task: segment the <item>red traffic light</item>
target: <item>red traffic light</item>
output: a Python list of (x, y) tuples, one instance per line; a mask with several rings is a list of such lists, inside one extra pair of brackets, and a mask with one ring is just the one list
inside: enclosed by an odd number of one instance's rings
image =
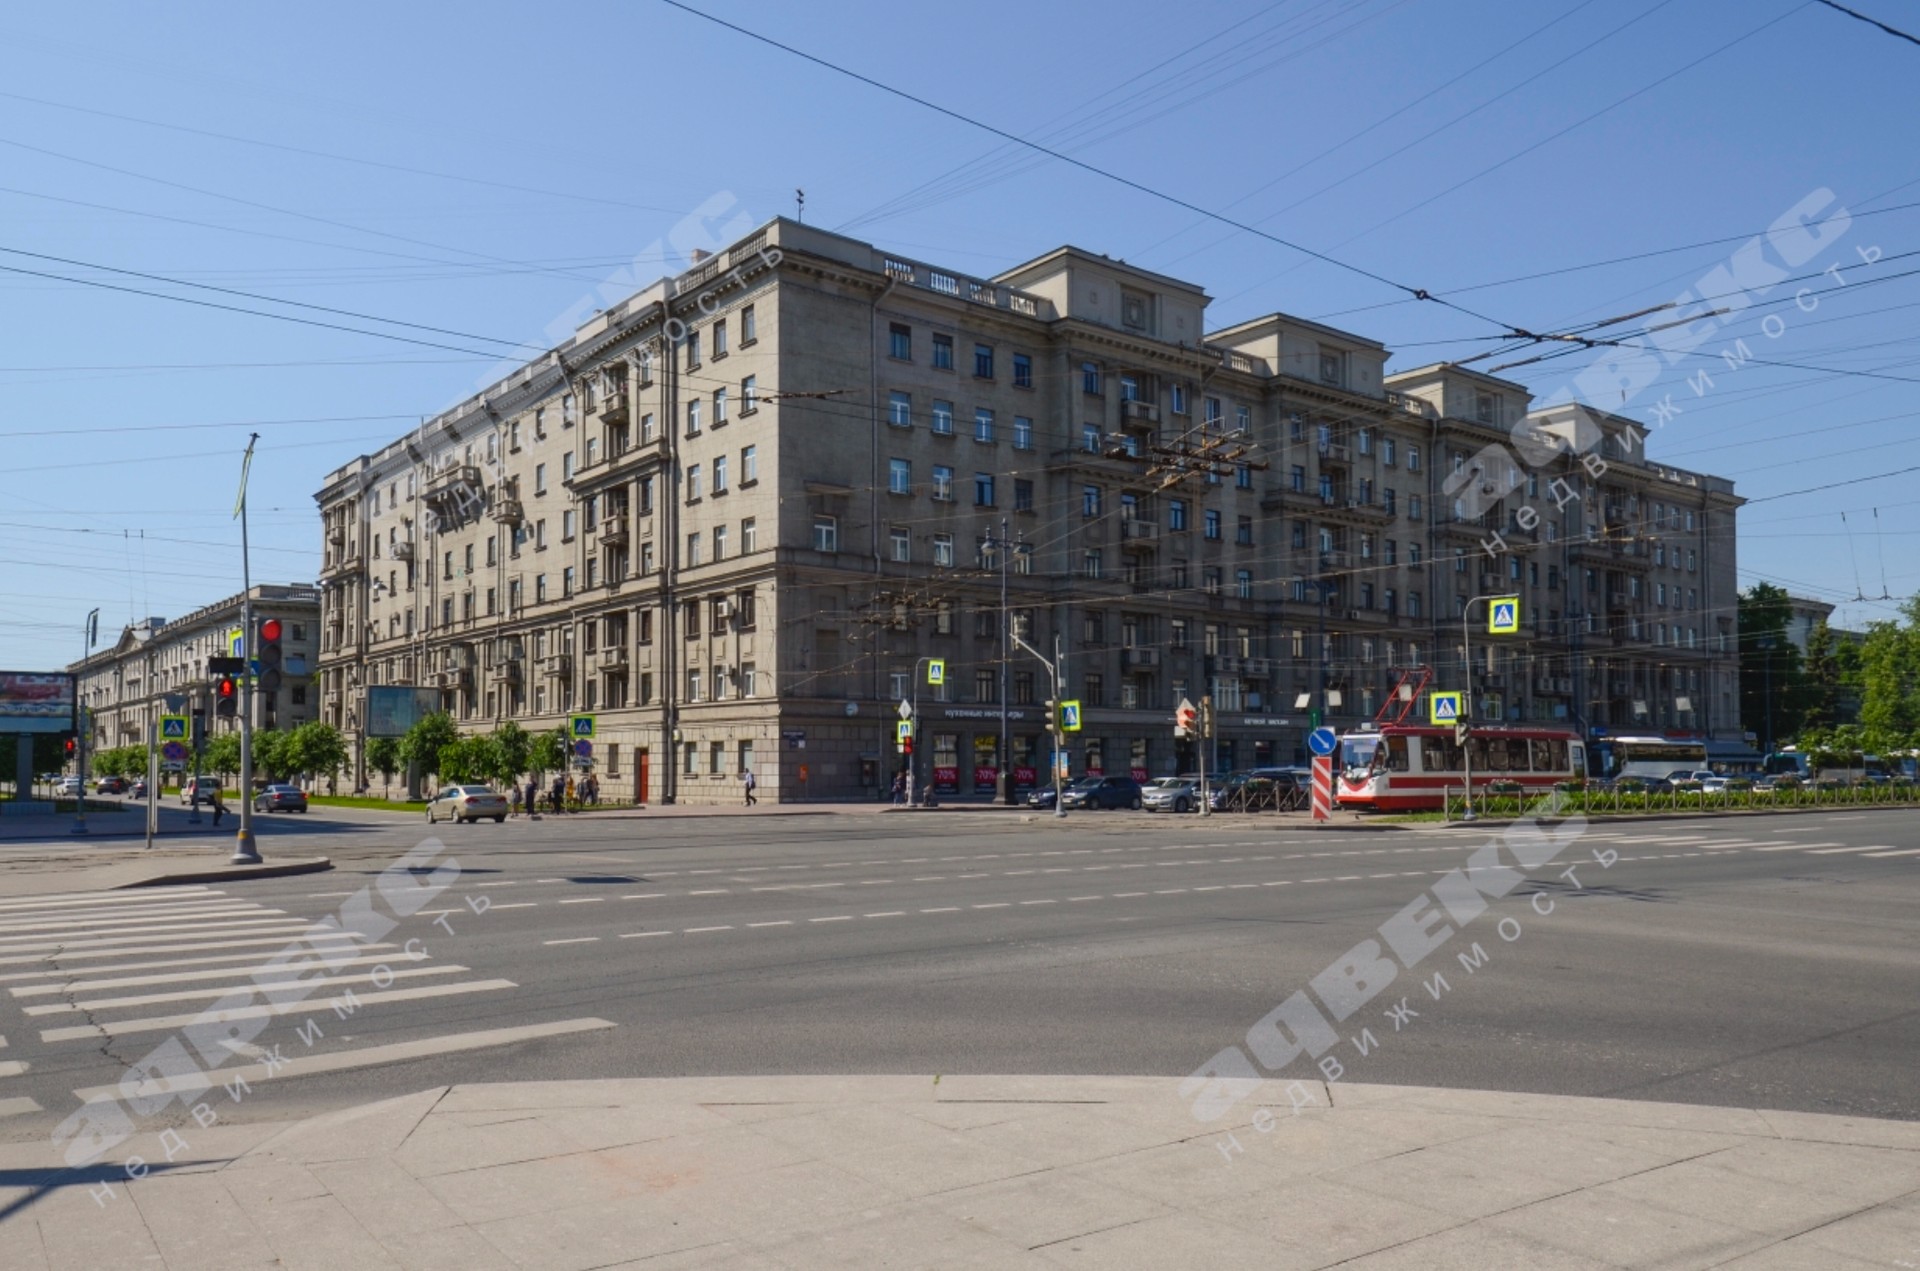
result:
[(234, 697), (237, 691), (236, 681), (230, 677), (220, 679), (216, 686), (216, 692), (219, 697), (225, 699)]
[(278, 642), (282, 637), (282, 624), (280, 620), (272, 618), (262, 619), (259, 625), (259, 635), (262, 640), (268, 642)]
[(75, 753), (76, 747), (76, 743), (74, 739), (70, 738), (65, 741), (65, 753), (71, 755)]

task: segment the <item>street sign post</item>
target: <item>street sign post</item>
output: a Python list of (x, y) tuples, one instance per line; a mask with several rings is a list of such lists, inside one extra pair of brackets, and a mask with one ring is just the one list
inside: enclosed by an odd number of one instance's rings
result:
[(1333, 755), (1338, 746), (1338, 736), (1333, 729), (1325, 727), (1317, 727), (1309, 734), (1308, 741), (1309, 748), (1315, 757), (1324, 757)]
[(573, 743), (573, 752), (576, 757), (583, 759), (590, 758), (593, 752), (593, 743), (588, 740), (578, 740)]
[(1430, 714), (1430, 722), (1435, 725), (1453, 725), (1462, 719), (1464, 693), (1457, 691), (1436, 691), (1429, 694)]
[(595, 735), (596, 716), (583, 714), (571, 716), (569, 722), (569, 735), (576, 739), (592, 739)]
[(163, 744), (161, 753), (170, 765), (178, 765), (183, 763), (187, 754), (185, 745), (177, 741), (170, 741)]
[(1313, 819), (1317, 822), (1323, 822), (1330, 819), (1333, 797), (1333, 762), (1330, 754), (1316, 754), (1312, 762), (1311, 806)]
[(912, 703), (906, 699), (902, 699), (897, 708), (897, 714), (902, 721), (913, 719), (914, 709)]

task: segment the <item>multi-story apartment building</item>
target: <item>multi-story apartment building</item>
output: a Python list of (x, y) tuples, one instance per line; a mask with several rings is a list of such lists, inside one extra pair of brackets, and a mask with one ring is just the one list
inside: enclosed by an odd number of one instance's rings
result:
[[(1647, 462), (1629, 421), (1585, 415), (1573, 423), (1607, 434), (1608, 460), (1557, 458), (1536, 477), (1559, 501), (1514, 486), (1496, 500), (1448, 494), (1449, 480), (1530, 416), (1525, 388), (1453, 366), (1386, 375), (1387, 348), (1363, 337), (1278, 313), (1208, 334), (1202, 288), (1067, 246), (990, 279), (972, 278), (783, 219), (598, 315), (560, 347), (390, 445), (330, 474), (318, 495), (324, 531), (321, 712), (358, 740), (370, 685), (433, 685), (462, 727), (555, 726), (570, 712), (597, 716), (595, 764), (607, 794), (698, 802), (736, 798), (743, 767), (777, 798), (876, 796), (896, 766), (896, 705), (917, 698), (921, 773), (970, 794), (1007, 766), (1023, 785), (1046, 775), (1048, 667), (1019, 649), (1003, 656), (1001, 604), (1029, 645), (1066, 652), (1062, 696), (1082, 702), (1084, 730), (1070, 742), (1073, 771), (1191, 771), (1203, 757), (1172, 737), (1172, 706), (1211, 697), (1220, 767), (1295, 762), (1312, 711), (1341, 726), (1373, 717), (1407, 665), (1431, 665), (1437, 688), (1461, 678), (1459, 605), (1492, 586), (1527, 596), (1528, 627), (1520, 637), (1475, 646), (1481, 714), (1588, 726), (1738, 731), (1731, 696), (1734, 497), (1729, 484)], [(1517, 517), (1529, 524), (1488, 553), (1480, 541)]]
[[(236, 594), (175, 620), (152, 618), (127, 626), (113, 646), (69, 667), (77, 677), (78, 704), (90, 712), (94, 749), (147, 744), (170, 695), (186, 698), (185, 713), (205, 712), (208, 728), (216, 732), (238, 727), (238, 720), (216, 717), (206, 659), (230, 654), (230, 634), (242, 627), (243, 596)], [(319, 717), (317, 693), (312, 685), (319, 645), (320, 592), (312, 585), (259, 585), (251, 589), (254, 618), (275, 617), (283, 620), (283, 679), (277, 693), (254, 693), (255, 722), (263, 727), (289, 729)]]

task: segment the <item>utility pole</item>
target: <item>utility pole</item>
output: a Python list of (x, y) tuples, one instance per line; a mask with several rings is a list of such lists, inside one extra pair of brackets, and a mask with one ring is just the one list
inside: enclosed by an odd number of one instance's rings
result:
[(1204, 817), (1212, 814), (1210, 784), (1212, 772), (1217, 765), (1217, 745), (1214, 740), (1212, 696), (1209, 692), (1202, 695), (1198, 716), (1199, 731), (1202, 742), (1202, 753), (1205, 757), (1201, 766), (1200, 801), (1199, 814)]
[(1009, 606), (1008, 573), (1011, 558), (1015, 552), (1028, 553), (1032, 548), (1023, 542), (1016, 543), (1008, 538), (1008, 518), (1003, 516), (1000, 521), (999, 535), (988, 537), (987, 546), (997, 556), (1000, 569), (1000, 594), (1001, 640), (999, 678), (999, 737), (998, 794), (1000, 801), (1010, 806), (1017, 801), (1010, 765), (1008, 670), (1011, 651), (1010, 638), (1012, 618)]
[(1050, 758), (1054, 791), (1054, 817), (1065, 818), (1066, 811), (1062, 803), (1063, 785), (1060, 760), (1063, 750), (1063, 735), (1060, 725), (1060, 706), (1063, 690), (1064, 654), (1062, 650), (1062, 638), (1057, 631), (1054, 638), (1054, 657), (1049, 660), (1017, 633), (1009, 630), (1012, 642), (1040, 661), (1050, 676), (1051, 704), (1049, 711), (1048, 729), (1053, 745), (1053, 752)]
[(254, 690), (250, 661), (253, 636), (249, 552), (247, 532), (246, 488), (254, 446), (259, 438), (251, 433), (244, 460), (239, 493), (235, 513), (240, 522), (243, 572), (241, 658), (249, 662), (242, 674), (240, 783), (238, 815), (239, 823), (234, 854), (230, 859), (231, 864), (259, 864), (262, 859), (257, 849), (252, 826), (252, 784), (253, 768), (252, 737)]
[[(76, 820), (72, 833), (76, 835), (88, 835), (85, 815), (87, 760), (91, 731), (89, 710), (79, 699), (78, 687), (84, 667), (97, 640), (99, 608), (93, 608), (83, 624), (84, 644), (80, 675), (76, 676), (75, 687), (76, 704), (75, 709), (76, 734), (75, 751), (80, 787), (79, 797), (76, 803)], [(17, 743), (31, 749), (31, 739), (23, 735)]]

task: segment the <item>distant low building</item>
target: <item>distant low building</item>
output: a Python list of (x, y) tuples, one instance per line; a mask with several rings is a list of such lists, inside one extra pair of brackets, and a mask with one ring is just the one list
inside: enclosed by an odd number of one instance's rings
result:
[[(151, 617), (125, 627), (115, 645), (67, 668), (78, 677), (78, 705), (90, 714), (93, 750), (147, 743), (170, 694), (185, 698), (183, 713), (206, 712), (209, 733), (238, 727), (238, 718), (227, 720), (213, 716), (212, 677), (205, 671), (207, 658), (230, 655), (230, 634), (242, 626), (242, 595), (236, 594), (175, 620)], [(255, 694), (255, 723), (262, 727), (289, 729), (319, 717), (312, 682), (319, 642), (320, 593), (312, 584), (261, 585), (252, 588), (253, 618), (277, 617), (285, 624), (283, 680), (276, 694)]]

